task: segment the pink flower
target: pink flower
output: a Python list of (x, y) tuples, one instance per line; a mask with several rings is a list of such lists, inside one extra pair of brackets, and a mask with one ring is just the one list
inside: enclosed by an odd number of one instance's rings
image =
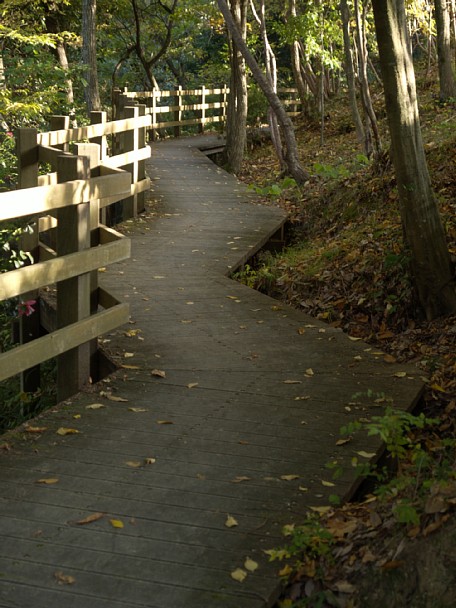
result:
[(6, 136), (10, 138), (12, 138), (14, 136), (13, 132), (9, 131), (7, 133), (6, 131)]
[(24, 302), (20, 302), (18, 305), (18, 317), (27, 316), (27, 317), (31, 315), (35, 310), (32, 306), (36, 304), (36, 300), (29, 300)]

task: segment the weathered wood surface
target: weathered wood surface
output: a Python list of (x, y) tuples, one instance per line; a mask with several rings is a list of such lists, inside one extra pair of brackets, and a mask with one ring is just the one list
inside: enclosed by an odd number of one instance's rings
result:
[[(156, 144), (148, 169), (156, 202), (146, 215), (124, 224), (132, 239), (132, 258), (103, 272), (104, 283), (132, 308), (131, 323), (105, 337), (107, 346), (124, 366), (105, 382), (33, 422), (33, 426), (48, 427), (42, 434), (27, 433), (28, 443), (12, 438), (13, 450), (0, 450), (0, 607), (5, 608), (142, 608), (264, 608), (273, 605), (279, 586), (277, 563), (269, 564), (263, 550), (282, 545), (281, 526), (304, 516), (309, 506), (327, 504), (329, 494), (348, 495), (357, 484), (350, 462), (357, 450), (376, 452), (380, 445), (362, 438), (337, 448), (336, 442), (341, 424), (379, 410), (379, 405), (354, 395), (369, 389), (390, 395), (398, 407), (410, 408), (422, 389), (416, 369), (383, 363), (382, 355), (362, 342), (352, 342), (342, 333), (230, 280), (225, 275), (277, 230), (284, 218), (280, 210), (249, 203), (245, 189), (184, 140)], [(346, 464), (346, 472), (331, 489), (321, 484), (332, 477), (324, 465), (333, 457)], [(229, 574), (242, 566), (247, 556), (258, 562), (259, 568), (239, 584)], [(106, 514), (85, 526), (73, 523), (95, 513)], [(59, 436), (54, 431), (61, 426), (80, 430), (79, 434)], [(230, 529), (224, 525), (229, 513), (240, 524)], [(125, 401), (110, 401), (99, 392), (108, 393)], [(124, 528), (113, 528), (110, 519), (123, 521)], [(166, 372), (166, 378), (150, 374), (154, 368)], [(59, 479), (53, 484), (36, 483), (41, 479)], [(85, 409), (95, 402), (105, 406), (100, 409)], [(298, 479), (282, 480), (282, 475), (297, 475)], [(69, 585), (61, 575), (75, 577)], [(246, 481), (232, 482), (241, 475)]]

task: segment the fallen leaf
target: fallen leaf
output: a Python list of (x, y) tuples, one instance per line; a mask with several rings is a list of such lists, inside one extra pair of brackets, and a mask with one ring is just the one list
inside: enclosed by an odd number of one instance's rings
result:
[(137, 468), (141, 466), (141, 462), (139, 461), (126, 461), (125, 464), (130, 467), (135, 468)]
[(132, 329), (124, 332), (124, 335), (127, 337), (134, 337), (138, 335), (141, 331), (140, 329)]
[(231, 480), (232, 483), (239, 483), (250, 480), (252, 478), (245, 476), (238, 476)]
[(361, 450), (362, 451), (358, 451), (355, 453), (364, 458), (371, 458), (375, 457), (376, 454), (374, 453), (368, 452)]
[(309, 488), (308, 487), (300, 486), (298, 488), (300, 491), (305, 492), (309, 491)]
[(229, 528), (236, 527), (234, 526), (238, 526), (238, 524), (237, 520), (233, 517), (229, 515), (228, 515), (224, 525)]
[(388, 354), (384, 356), (383, 359), (386, 363), (394, 363), (396, 362), (396, 358), (393, 356)]
[(64, 574), (60, 571), (58, 571), (54, 573), (54, 578), (57, 580), (58, 584), (73, 584), (76, 580), (73, 576)]
[(133, 407), (129, 407), (128, 410), (134, 412), (134, 413), (138, 413), (147, 412), (148, 410), (144, 408)]
[(162, 370), (157, 369), (153, 369), (151, 372), (151, 375), (154, 376), (162, 378), (165, 378), (166, 376), (166, 372)]
[(327, 513), (332, 510), (332, 507), (328, 506), (317, 506), (313, 507), (311, 506), (310, 508), (311, 510), (320, 514), (323, 515)]
[(103, 395), (109, 400), (115, 402), (128, 402), (128, 399), (118, 396), (114, 395), (110, 393), (107, 393)]
[(293, 570), (291, 566), (287, 564), (278, 572), (278, 575), (281, 577), (285, 577), (290, 575), (293, 571)]
[(298, 380), (294, 380), (288, 379), (290, 380), (284, 380), (283, 383), (286, 384), (302, 384), (302, 381)]
[(310, 377), (314, 375), (314, 372), (312, 368), (308, 368), (305, 372), (305, 375), (308, 377)]
[(123, 365), (119, 366), (123, 369), (135, 370), (140, 369), (140, 366), (134, 365), (123, 364)]
[(244, 568), (250, 572), (253, 572), (259, 568), (258, 563), (253, 560), (252, 559), (247, 557), (244, 563)]
[(123, 357), (126, 358), (130, 358), (134, 357), (134, 353), (130, 352), (124, 352)]
[(80, 432), (79, 430), (72, 428), (61, 427), (55, 432), (58, 434), (62, 436), (64, 436), (74, 434), (79, 434)]
[(305, 334), (306, 330), (305, 328), (301, 327), (297, 329), (297, 333), (300, 335), (301, 335)]
[(156, 459), (151, 457), (150, 458), (146, 458), (145, 460), (145, 464), (148, 465), (154, 464), (156, 461)]
[(157, 420), (156, 423), (160, 425), (169, 425), (174, 424), (174, 422), (169, 420)]
[(124, 528), (124, 524), (121, 520), (115, 519), (110, 519), (109, 521), (112, 527), (119, 529), (120, 529)]
[(105, 408), (107, 406), (104, 404), (99, 403), (95, 403), (93, 404), (87, 405), (85, 409), (94, 410)]
[(187, 384), (187, 388), (191, 389), (196, 387), (200, 384), (196, 382), (197, 383), (191, 383)]
[(59, 479), (57, 478), (44, 478), (36, 480), (36, 483), (47, 485), (50, 485), (55, 484), (59, 482)]
[(298, 396), (294, 398), (295, 401), (308, 400), (312, 397), (309, 396)]
[(336, 446), (340, 446), (344, 445), (349, 442), (351, 441), (351, 436), (350, 438), (342, 439), (337, 440), (336, 442)]
[(388, 561), (381, 565), (382, 570), (391, 570), (399, 568), (404, 565), (404, 561), (394, 560), (390, 560), (392, 561)]
[(282, 475), (281, 474), (280, 479), (287, 481), (289, 481), (299, 479), (300, 476), (298, 475), (292, 474), (288, 474), (286, 475)]
[(238, 582), (243, 582), (247, 576), (247, 572), (241, 569), (242, 568), (238, 568), (233, 571), (230, 573), (231, 578)]
[(406, 377), (406, 372), (397, 372), (393, 375), (396, 377), (401, 378)]
[(347, 581), (345, 581), (341, 580), (343, 581), (338, 581), (334, 583), (334, 587), (338, 592), (343, 593), (350, 594), (354, 593), (355, 589), (354, 585), (351, 584)]
[(100, 512), (96, 512), (80, 520), (72, 522), (76, 525), (85, 525), (99, 520), (104, 517), (105, 513)]
[(26, 426), (24, 430), (29, 433), (41, 433), (46, 431), (47, 429), (47, 427), (42, 427)]
[(328, 487), (334, 487), (335, 485), (334, 483), (329, 481), (323, 480), (321, 482), (323, 486)]
[(80, 415), (82, 414), (76, 414), (72, 416), (74, 420), (75, 419), (78, 420), (79, 418), (80, 420), (82, 416)]

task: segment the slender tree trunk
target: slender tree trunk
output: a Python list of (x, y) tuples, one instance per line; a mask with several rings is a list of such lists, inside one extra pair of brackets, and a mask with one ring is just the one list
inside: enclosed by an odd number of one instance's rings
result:
[(85, 68), (85, 79), (87, 83), (84, 91), (88, 114), (92, 111), (99, 111), (101, 107), (98, 83), (97, 56), (96, 41), (96, 10), (97, 4), (96, 0), (82, 0), (82, 62)]
[(347, 83), (350, 107), (353, 120), (355, 127), (358, 140), (361, 145), (365, 141), (364, 130), (358, 108), (356, 90), (355, 74), (353, 64), (353, 56), (349, 26), (350, 14), (347, 0), (340, 0), (340, 9), (343, 29), (344, 51), (344, 64)]
[(440, 89), (440, 100), (443, 101), (450, 98), (456, 98), (456, 82), (453, 70), (453, 66), (451, 46), (450, 19), (449, 8), (447, 0), (434, 0), (435, 4), (435, 16), (437, 35), (437, 43), (438, 65)]
[(365, 147), (366, 155), (370, 157), (371, 151), (369, 131), (372, 130), (375, 152), (378, 154), (381, 150), (381, 142), (376, 115), (374, 110), (370, 93), (367, 71), (367, 58), (368, 54), (365, 29), (366, 21), (365, 5), (361, 14), (360, 7), (360, 0), (355, 0), (354, 3), (357, 28), (357, 37), (359, 69), (359, 77), (361, 97), (366, 119), (366, 127), (365, 132), (366, 140)]
[(254, 58), (250, 52), (243, 38), (232, 17), (231, 13), (225, 0), (217, 0), (219, 8), (223, 15), (227, 26), (233, 39), (236, 43), (252, 73), (255, 80), (262, 90), (276, 116), (282, 130), (285, 146), (284, 161), (287, 168), (287, 172), (299, 183), (303, 183), (309, 179), (309, 175), (302, 167), (299, 160), (299, 155), (292, 122), (285, 110), (279, 98), (272, 88), (270, 84)]
[[(235, 174), (240, 171), (244, 155), (246, 142), (246, 128), (248, 105), (247, 74), (244, 59), (238, 43), (229, 30), (228, 37), (230, 64), (230, 89), (228, 101), (226, 128), (226, 144), (223, 161), (227, 170)], [(247, 10), (248, 0), (231, 0), (230, 5), (227, 9), (239, 33), (240, 38), (244, 40), (246, 35), (247, 19)]]
[[(299, 48), (299, 42), (295, 39), (290, 46), (290, 50), (291, 64), (295, 83), (302, 106), (304, 108), (306, 104), (307, 92), (307, 88), (301, 70), (301, 62)], [(292, 19), (296, 18), (297, 13), (296, 6), (296, 0), (288, 0), (286, 20)]]
[(373, 6), (384, 88), (387, 113), (392, 145), (392, 154), (398, 188), (405, 239), (410, 250), (413, 274), (420, 302), (429, 320), (439, 316), (456, 312), (456, 290), (444, 231), (440, 217), (436, 200), (432, 191), (422, 139), (418, 109), (414, 71), (407, 31), (404, 0), (373, 0)]

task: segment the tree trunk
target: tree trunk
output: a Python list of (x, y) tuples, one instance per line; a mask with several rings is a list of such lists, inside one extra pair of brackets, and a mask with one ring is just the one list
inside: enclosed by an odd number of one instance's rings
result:
[(231, 13), (225, 0), (217, 0), (219, 8), (223, 15), (228, 29), (232, 37), (250, 69), (255, 80), (262, 90), (277, 118), (282, 131), (285, 147), (284, 161), (287, 168), (287, 172), (299, 183), (303, 183), (309, 179), (309, 175), (302, 167), (300, 163), (297, 145), (294, 133), (294, 127), (283, 106), (279, 98), (273, 89), (254, 58), (250, 52), (237, 26), (232, 17)]
[(82, 0), (82, 60), (85, 70), (85, 79), (87, 83), (84, 93), (88, 112), (99, 111), (101, 107), (98, 83), (96, 40), (96, 0)]
[(340, 9), (342, 21), (344, 46), (344, 64), (347, 83), (350, 107), (353, 120), (355, 127), (358, 140), (361, 145), (364, 141), (364, 129), (359, 112), (357, 101), (355, 75), (353, 63), (353, 55), (351, 43), (349, 24), (350, 18), (350, 14), (347, 0), (340, 0)]
[(357, 28), (358, 61), (359, 69), (359, 78), (361, 97), (366, 118), (365, 141), (365, 147), (366, 155), (370, 156), (372, 152), (371, 147), (371, 140), (369, 131), (372, 131), (375, 150), (377, 154), (381, 151), (381, 143), (376, 115), (373, 107), (368, 80), (367, 69), (368, 59), (367, 61), (368, 53), (365, 29), (366, 21), (365, 5), (361, 15), (360, 0), (355, 0), (354, 3)]
[(456, 82), (453, 70), (452, 59), (449, 9), (447, 0), (434, 0), (435, 4), (435, 16), (437, 35), (437, 43), (438, 65), (440, 89), (439, 95), (441, 101), (456, 97)]
[[(302, 74), (299, 44), (298, 40), (294, 40), (290, 46), (291, 64), (295, 83), (298, 90), (298, 94), (303, 108), (306, 106), (307, 90), (306, 84)], [(287, 13), (287, 21), (290, 17), (295, 19), (297, 14), (296, 5), (296, 0), (288, 0)]]
[(373, 0), (374, 15), (392, 147), (392, 153), (399, 195), (405, 239), (410, 250), (413, 274), (419, 300), (429, 321), (439, 316), (456, 312), (456, 290), (446, 240), (435, 197), (432, 191), (422, 139), (418, 109), (414, 71), (407, 31), (404, 0)]
[[(230, 63), (230, 89), (228, 103), (226, 129), (226, 145), (224, 153), (223, 162), (227, 170), (235, 174), (240, 171), (244, 155), (246, 142), (246, 128), (248, 104), (247, 76), (246, 72), (245, 61), (239, 48), (238, 42), (234, 38), (229, 30), (228, 36)], [(243, 41), (246, 35), (248, 0), (231, 0), (230, 5), (227, 9), (235, 24), (240, 37)]]

